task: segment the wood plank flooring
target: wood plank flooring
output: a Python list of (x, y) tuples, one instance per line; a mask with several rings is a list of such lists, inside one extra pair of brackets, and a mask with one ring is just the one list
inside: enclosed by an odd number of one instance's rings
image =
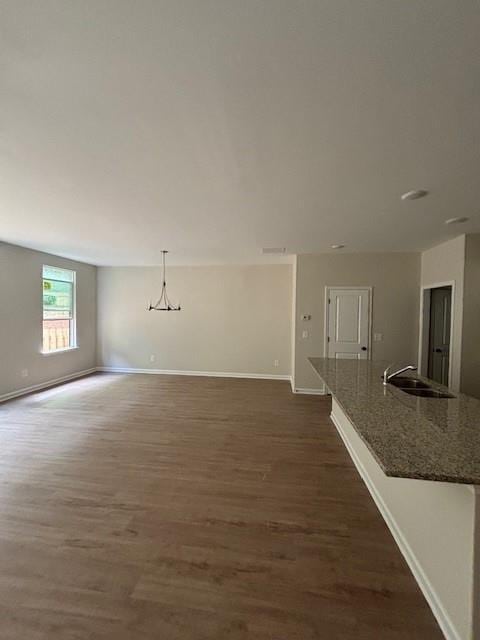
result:
[(425, 640), (442, 638), (438, 626), (328, 417), (331, 405), (328, 398), (293, 395), (287, 382), (172, 376), (98, 374), (0, 405), (0, 640), (374, 640)]

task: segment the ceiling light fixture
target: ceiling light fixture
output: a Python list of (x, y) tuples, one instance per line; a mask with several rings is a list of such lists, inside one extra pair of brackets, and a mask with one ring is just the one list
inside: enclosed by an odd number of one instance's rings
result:
[(401, 199), (402, 201), (409, 200), (414, 200), (422, 198), (428, 195), (428, 191), (423, 189), (420, 189), (416, 190), (412, 190), (405, 193), (401, 195)]
[(168, 297), (166, 287), (166, 264), (165, 266), (167, 250), (162, 250), (162, 259), (163, 271), (162, 286), (161, 295), (159, 299), (154, 306), (150, 301), (148, 311), (154, 310), (157, 311), (180, 311), (181, 309), (180, 304), (176, 307), (172, 305)]
[(342, 249), (346, 246), (343, 244), (334, 244), (330, 246), (332, 247), (330, 248), (335, 249)]
[(468, 221), (470, 219), (467, 217), (456, 217), (448, 219), (445, 222), (445, 224), (449, 225), (454, 224), (464, 223)]

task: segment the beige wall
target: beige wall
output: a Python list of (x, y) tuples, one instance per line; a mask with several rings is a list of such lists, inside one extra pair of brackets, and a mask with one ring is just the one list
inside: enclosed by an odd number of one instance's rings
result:
[[(147, 312), (148, 300), (158, 298), (161, 284), (161, 272), (159, 268), (98, 268), (99, 362), (101, 366), (147, 369), (220, 372), (280, 375), (291, 375), (291, 347), (292, 265), (264, 265), (255, 266), (173, 267), (167, 271), (168, 289), (172, 302), (180, 301), (183, 309), (179, 312)], [(279, 367), (274, 366), (274, 360), (279, 360)], [(156, 361), (149, 361), (152, 354)]]
[[(297, 260), (295, 353), (295, 388), (300, 389), (320, 389), (318, 377), (306, 359), (312, 356), (322, 356), (324, 351), (324, 299), (326, 286), (373, 286), (372, 333), (383, 333), (382, 342), (372, 342), (372, 359), (417, 363), (419, 291), (420, 271), (420, 255), (413, 253), (378, 253), (346, 254), (336, 254), (298, 255)], [(305, 322), (301, 321), (302, 314), (311, 314), (312, 320)], [(303, 329), (310, 331), (307, 339), (302, 338)]]
[(292, 293), (291, 316), (291, 380), (292, 388), (295, 388), (295, 370), (296, 336), (296, 327), (297, 305), (297, 295), (296, 291), (297, 283), (297, 266), (298, 256), (295, 255), (292, 267)]
[(452, 375), (448, 385), (455, 390), (459, 390), (461, 369), (464, 286), (465, 252), (465, 236), (463, 235), (421, 253), (421, 284), (424, 288), (453, 281), (455, 286), (452, 312), (453, 328), (453, 337), (451, 347), (451, 353), (452, 363), (451, 367)]
[(461, 381), (461, 391), (480, 399), (480, 234), (468, 234), (465, 240), (465, 263), (464, 286), (463, 325), (462, 338)]
[[(8, 244), (0, 243), (0, 397), (24, 388), (43, 383), (95, 367), (96, 361), (96, 267)], [(42, 337), (42, 268), (43, 264), (75, 270), (77, 275), (77, 335), (78, 349), (57, 354), (41, 355)], [(21, 377), (22, 370), (28, 370), (28, 377)]]

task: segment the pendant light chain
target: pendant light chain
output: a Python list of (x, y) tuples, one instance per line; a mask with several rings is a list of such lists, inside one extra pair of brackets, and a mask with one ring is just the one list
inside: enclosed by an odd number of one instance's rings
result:
[(170, 301), (167, 293), (166, 284), (166, 254), (169, 252), (166, 250), (162, 250), (162, 272), (163, 270), (162, 279), (162, 288), (160, 297), (155, 305), (150, 302), (148, 309), (149, 311), (153, 310), (158, 311), (180, 311), (181, 309), (180, 305), (176, 306), (172, 305)]

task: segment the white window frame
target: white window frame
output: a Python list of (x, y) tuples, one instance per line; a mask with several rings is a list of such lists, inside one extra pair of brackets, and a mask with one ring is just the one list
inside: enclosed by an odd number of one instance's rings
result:
[[(42, 355), (47, 356), (54, 355), (71, 351), (78, 349), (77, 338), (77, 324), (76, 319), (77, 301), (76, 280), (77, 274), (75, 270), (69, 269), (62, 267), (46, 264), (42, 264), (42, 296), (41, 300), (42, 308), (42, 344), (41, 351)], [(53, 269), (58, 269), (71, 272), (72, 274), (72, 317), (69, 319), (70, 323), (70, 346), (58, 349), (47, 351), (43, 351), (43, 328), (44, 316), (43, 293), (44, 269), (45, 267)], [(50, 278), (52, 280), (56, 279)]]

